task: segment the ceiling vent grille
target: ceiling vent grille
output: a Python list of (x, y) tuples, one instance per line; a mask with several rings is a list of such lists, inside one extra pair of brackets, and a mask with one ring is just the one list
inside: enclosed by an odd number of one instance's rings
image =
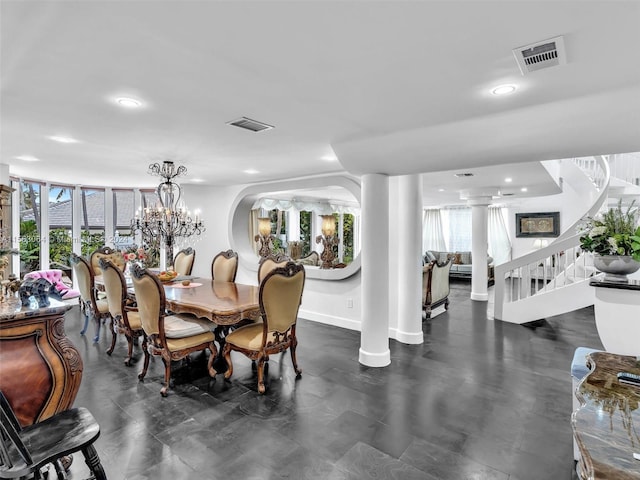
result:
[(474, 175), (474, 174), (469, 172), (465, 172), (463, 173), (457, 173), (453, 175), (457, 177), (459, 178), (466, 177), (473, 177)]
[(566, 53), (564, 45), (564, 40), (562, 36), (557, 37), (514, 49), (513, 52), (521, 72), (524, 75), (538, 70), (566, 64)]
[(241, 128), (249, 130), (255, 132), (259, 132), (275, 128), (274, 126), (245, 117), (241, 117), (241, 118), (227, 123), (227, 125), (235, 126)]

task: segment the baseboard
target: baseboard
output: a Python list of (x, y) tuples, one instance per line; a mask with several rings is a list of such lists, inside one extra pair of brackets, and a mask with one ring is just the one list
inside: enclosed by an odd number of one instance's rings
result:
[(299, 317), (308, 320), (316, 322), (339, 327), (351, 330), (361, 331), (361, 322), (347, 318), (328, 315), (301, 309), (299, 311)]

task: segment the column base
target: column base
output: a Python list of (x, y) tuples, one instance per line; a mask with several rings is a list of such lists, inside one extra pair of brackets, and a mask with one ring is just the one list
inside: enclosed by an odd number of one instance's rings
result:
[(424, 343), (424, 334), (421, 332), (412, 333), (414, 332), (404, 332), (399, 330), (395, 330), (394, 339), (402, 343), (409, 344), (420, 344)]
[(482, 301), (488, 301), (488, 293), (476, 293), (472, 292), (470, 296), (471, 300)]
[(359, 351), (359, 362), (365, 366), (376, 367), (384, 367), (390, 365), (391, 362), (390, 357), (390, 350), (387, 349), (384, 353), (375, 353), (367, 352), (360, 348)]

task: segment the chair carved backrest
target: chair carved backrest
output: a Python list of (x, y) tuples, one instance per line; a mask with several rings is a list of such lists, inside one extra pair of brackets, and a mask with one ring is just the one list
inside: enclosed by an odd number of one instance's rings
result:
[(70, 262), (72, 266), (74, 277), (77, 283), (81, 298), (83, 302), (90, 304), (95, 308), (94, 281), (94, 273), (88, 261), (82, 257), (74, 253), (72, 253), (70, 257)]
[(191, 274), (195, 259), (195, 251), (192, 247), (188, 247), (178, 252), (175, 257), (174, 262), (174, 271), (178, 273), (178, 275), (191, 275)]
[(446, 262), (440, 263), (435, 259), (423, 267), (423, 293), (422, 298), (423, 308), (428, 319), (430, 317), (432, 309), (436, 307), (444, 304), (447, 310), (449, 303), (448, 296), (450, 292), (449, 274), (452, 262), (450, 257)]
[(269, 272), (278, 267), (284, 267), (291, 258), (286, 255), (279, 253), (276, 254), (272, 254), (266, 257), (262, 257), (259, 264), (258, 271), (258, 283), (260, 284)]
[(212, 279), (219, 281), (235, 282), (238, 266), (238, 254), (232, 250), (229, 250), (219, 253), (215, 256), (212, 262), (211, 271)]
[(164, 317), (166, 299), (163, 286), (157, 277), (138, 265), (132, 266), (132, 278), (139, 314), (143, 329), (148, 336), (159, 335), (161, 342), (164, 342), (164, 332), (161, 326), (161, 317)]
[(101, 275), (100, 264), (99, 265), (100, 259), (105, 258), (110, 261), (122, 271), (126, 268), (126, 262), (121, 252), (108, 246), (103, 246), (92, 253), (90, 257), (90, 265), (95, 275)]
[(260, 286), (259, 297), (260, 306), (265, 327), (265, 332), (275, 332), (284, 333), (296, 324), (305, 281), (305, 271), (304, 266), (289, 261), (284, 267), (279, 267), (274, 269), (266, 275)]
[(102, 276), (107, 300), (109, 307), (109, 311), (113, 319), (123, 316), (123, 306), (127, 296), (126, 285), (126, 281), (124, 275), (120, 269), (110, 261), (105, 258), (101, 258), (99, 264), (102, 271)]

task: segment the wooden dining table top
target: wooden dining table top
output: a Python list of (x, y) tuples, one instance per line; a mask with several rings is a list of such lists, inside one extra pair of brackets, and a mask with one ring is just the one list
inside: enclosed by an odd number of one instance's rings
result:
[[(167, 310), (176, 313), (189, 313), (201, 318), (206, 318), (219, 325), (234, 325), (244, 319), (256, 320), (260, 318), (259, 295), (259, 286), (229, 282), (217, 281), (207, 278), (192, 277), (190, 285), (184, 286), (181, 281), (163, 283), (165, 293)], [(102, 276), (95, 276), (96, 285), (102, 285)], [(134, 292), (128, 277), (127, 284), (131, 293)]]
[(202, 318), (206, 318), (219, 325), (236, 325), (240, 320), (247, 319), (256, 320), (260, 318), (259, 295), (259, 286), (229, 282), (225, 282), (204, 278), (196, 278), (190, 285), (185, 287), (181, 282), (164, 283), (167, 309), (177, 313), (190, 313)]

